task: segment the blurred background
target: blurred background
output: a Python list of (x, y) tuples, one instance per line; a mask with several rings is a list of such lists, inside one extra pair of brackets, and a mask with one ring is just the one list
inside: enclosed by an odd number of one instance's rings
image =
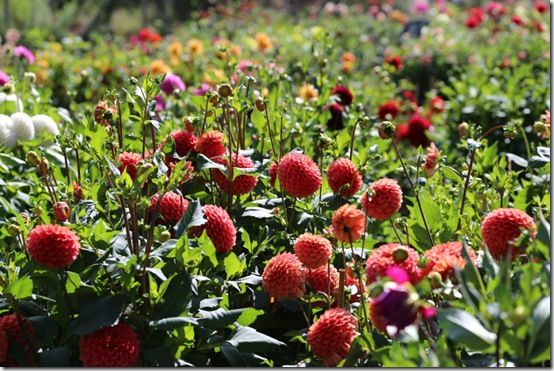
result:
[[(313, 14), (332, 7), (357, 4), (367, 7), (394, 3), (396, 9), (404, 7), (409, 10), (413, 2), (409, 0), (396, 1), (390, 0), (343, 1), (337, 2), (318, 0), (262, 0), (258, 1), (208, 0), (1, 0), (0, 33), (4, 34), (7, 29), (12, 28), (28, 31), (33, 29), (48, 32), (51, 37), (61, 38), (69, 32), (86, 38), (92, 31), (113, 33), (123, 35), (132, 33), (144, 26), (154, 27), (163, 34), (170, 33), (173, 27), (187, 20), (203, 18), (215, 12), (221, 16), (232, 16), (234, 10), (250, 10), (254, 8), (275, 8), (294, 16), (299, 16), (308, 12)], [(476, 6), (485, 2), (480, 0), (449, 0), (448, 2), (466, 6)], [(439, 0), (429, 0), (429, 2), (442, 2)], [(513, 1), (503, 1), (509, 3)]]

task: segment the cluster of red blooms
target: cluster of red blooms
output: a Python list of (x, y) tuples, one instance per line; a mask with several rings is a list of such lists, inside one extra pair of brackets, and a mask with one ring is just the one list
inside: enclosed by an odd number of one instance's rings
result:
[(348, 88), (344, 86), (339, 84), (331, 91), (331, 95), (338, 97), (338, 100), (330, 104), (329, 104), (328, 108), (331, 114), (331, 118), (327, 121), (327, 127), (331, 130), (339, 130), (344, 128), (344, 122), (343, 113), (352, 103), (354, 99), (354, 95)]
[(161, 35), (155, 31), (146, 27), (139, 30), (136, 35), (132, 35), (129, 39), (129, 43), (134, 46), (137, 46), (146, 54), (150, 52), (150, 46), (158, 43), (162, 41), (163, 39)]
[[(479, 7), (475, 7), (468, 9), (468, 16), (464, 23), (468, 28), (473, 29), (478, 27), (485, 21), (485, 14), (491, 19), (498, 23), (504, 15), (508, 14), (508, 10), (502, 2), (493, 1), (486, 4), (483, 8)], [(549, 8), (548, 4), (540, 0), (534, 1), (534, 8), (540, 15), (548, 12)], [(512, 23), (524, 27), (530, 25), (518, 14), (513, 14), (511, 18)], [(531, 25), (533, 27), (539, 32), (545, 32), (545, 25), (538, 19), (534, 19)]]
[(429, 100), (428, 110), (426, 115), (421, 115), (418, 111), (418, 104), (412, 91), (405, 91), (403, 94), (403, 99), (401, 103), (396, 100), (389, 100), (379, 106), (378, 111), (378, 115), (381, 120), (394, 120), (402, 113), (410, 115), (406, 124), (401, 124), (397, 126), (395, 136), (397, 139), (409, 141), (413, 146), (423, 146), (425, 147), (431, 144), (426, 132), (432, 128), (432, 123), (430, 119), (433, 115), (443, 113), (446, 107), (445, 101), (439, 96), (435, 96)]

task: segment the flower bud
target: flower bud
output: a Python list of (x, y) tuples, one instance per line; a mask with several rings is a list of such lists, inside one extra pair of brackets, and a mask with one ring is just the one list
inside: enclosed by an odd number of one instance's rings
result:
[(263, 112), (266, 110), (266, 106), (264, 100), (259, 97), (257, 97), (255, 101), (255, 105), (258, 110), (258, 111)]
[(469, 124), (466, 122), (462, 122), (458, 127), (458, 133), (461, 138), (467, 138), (469, 130)]
[(69, 217), (70, 213), (70, 209), (67, 203), (63, 201), (59, 201), (54, 204), (54, 214), (55, 218), (58, 222), (62, 222), (66, 221)]
[(232, 88), (229, 84), (223, 83), (225, 84), (222, 84), (217, 87), (217, 91), (220, 96), (224, 98), (226, 98), (232, 95)]
[(161, 232), (159, 236), (158, 240), (163, 243), (164, 242), (168, 241), (171, 237), (171, 233), (169, 231), (165, 230), (166, 231)]
[(24, 81), (28, 83), (33, 84), (36, 82), (36, 74), (32, 72), (25, 72), (23, 78), (24, 76)]
[(37, 166), (40, 164), (41, 160), (40, 156), (35, 152), (33, 151), (29, 151), (27, 154), (27, 162), (28, 164), (33, 166)]
[(401, 263), (403, 262), (409, 257), (408, 252), (405, 248), (401, 247), (397, 248), (393, 251), (392, 256), (393, 260), (397, 263)]
[(18, 225), (14, 224), (10, 224), (8, 227), (8, 232), (13, 236), (19, 235), (21, 233), (21, 229)]
[(76, 202), (78, 202), (84, 198), (82, 189), (79, 183), (75, 182), (73, 182), (73, 197)]
[(379, 125), (378, 130), (379, 136), (383, 139), (387, 139), (391, 138), (394, 134), (396, 130), (396, 125), (389, 121), (384, 121)]

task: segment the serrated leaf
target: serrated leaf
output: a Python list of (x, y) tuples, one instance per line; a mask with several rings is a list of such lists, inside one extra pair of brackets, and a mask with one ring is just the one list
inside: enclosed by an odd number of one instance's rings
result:
[(33, 286), (33, 282), (31, 278), (27, 276), (23, 276), (14, 281), (9, 284), (5, 290), (5, 294), (10, 294), (17, 300), (25, 299), (32, 295)]

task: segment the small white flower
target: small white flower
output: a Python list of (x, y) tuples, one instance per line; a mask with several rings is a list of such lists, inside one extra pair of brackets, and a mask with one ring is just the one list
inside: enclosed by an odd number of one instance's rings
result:
[(35, 133), (38, 135), (45, 132), (55, 135), (59, 135), (59, 131), (58, 127), (56, 123), (49, 115), (40, 114), (32, 117), (31, 119), (34, 125)]
[(13, 123), (13, 129), (17, 134), (17, 140), (32, 140), (35, 135), (35, 131), (34, 127), (33, 122), (30, 117), (26, 114), (22, 112), (18, 112), (11, 115), (11, 119)]
[(10, 117), (6, 115), (0, 114), (0, 146), (4, 146), (7, 149), (12, 149), (16, 145), (17, 139), (17, 135), (13, 129), (13, 125), (12, 121)]

